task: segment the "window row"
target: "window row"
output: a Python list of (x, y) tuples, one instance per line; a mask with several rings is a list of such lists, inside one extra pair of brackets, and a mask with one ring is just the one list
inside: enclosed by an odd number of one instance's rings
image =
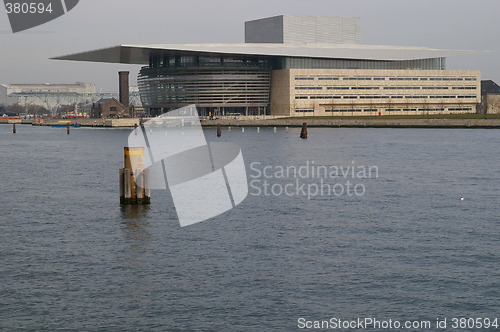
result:
[(402, 98), (411, 99), (425, 99), (429, 98), (436, 99), (441, 99), (462, 98), (471, 99), (476, 97), (475, 95), (457, 96), (442, 95), (438, 96), (417, 95), (409, 96), (397, 96), (375, 95), (360, 95), (362, 96), (354, 95), (346, 95), (342, 96), (334, 95), (320, 95), (312, 96), (296, 95), (295, 98), (296, 100), (309, 99), (390, 99), (388, 98), (395, 99), (404, 99)]
[(322, 90), (326, 88), (328, 90), (378, 90), (383, 88), (385, 90), (438, 90), (447, 90), (451, 89), (458, 90), (477, 90), (477, 86), (456, 86), (452, 87), (440, 86), (385, 86), (383, 87), (375, 86), (317, 86), (296, 86), (294, 90)]
[(477, 77), (387, 77), (355, 77), (325, 76), (295, 76), (295, 80), (306, 80), (310, 81), (315, 80), (316, 77), (319, 80), (347, 80), (354, 81), (352, 80), (360, 81), (383, 80), (387, 79), (391, 81), (428, 81), (426, 80), (435, 81), (477, 81)]

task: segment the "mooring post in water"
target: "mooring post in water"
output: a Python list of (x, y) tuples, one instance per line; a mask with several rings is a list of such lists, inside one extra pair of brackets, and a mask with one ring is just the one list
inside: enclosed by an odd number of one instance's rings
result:
[(70, 132), (70, 124), (68, 123), (66, 125), (67, 133), (69, 136)]
[(288, 133), (289, 129), (287, 125), (285, 128), (285, 132)]
[(16, 129), (16, 125), (17, 124), (13, 123), (13, 133), (15, 134), (17, 132)]
[(307, 139), (308, 134), (307, 129), (307, 123), (304, 122), (302, 126), (301, 132), (300, 134), (300, 138), (305, 139)]
[(129, 205), (132, 201), (131, 197), (132, 195), (132, 187), (130, 173), (130, 169), (124, 168), (120, 170), (122, 175), (123, 175), (122, 179), (123, 183), (120, 187), (123, 187), (123, 195), (120, 199), (121, 204)]
[(125, 192), (125, 178), (124, 176), (125, 170), (124, 168), (120, 168), (119, 171), (119, 188), (120, 200), (120, 204), (124, 204)]
[(136, 185), (135, 187), (136, 191), (135, 191), (137, 203), (139, 205), (150, 204), (150, 196), (149, 189), (146, 189), (147, 185), (146, 185), (148, 180), (147, 175), (148, 171), (147, 169), (141, 170), (138, 169), (134, 172), (136, 172)]
[(147, 188), (148, 180), (147, 171), (144, 170), (144, 147), (124, 147), (124, 168), (120, 170), (120, 203), (124, 205), (150, 204), (150, 192)]
[(220, 125), (217, 125), (217, 137), (221, 137), (221, 132)]

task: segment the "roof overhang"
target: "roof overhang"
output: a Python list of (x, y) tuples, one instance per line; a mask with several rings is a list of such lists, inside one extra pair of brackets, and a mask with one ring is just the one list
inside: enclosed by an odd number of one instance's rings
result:
[(196, 55), (217, 56), (221, 55), (238, 56), (265, 56), (340, 59), (372, 60), (377, 61), (399, 61), (434, 58), (481, 53), (481, 51), (433, 49), (424, 47), (404, 47), (348, 44), (272, 44), (237, 43), (233, 44), (169, 44), (147, 45), (122, 45), (51, 58), (59, 60), (86, 61), (145, 65), (149, 64), (150, 56), (155, 54), (172, 55)]

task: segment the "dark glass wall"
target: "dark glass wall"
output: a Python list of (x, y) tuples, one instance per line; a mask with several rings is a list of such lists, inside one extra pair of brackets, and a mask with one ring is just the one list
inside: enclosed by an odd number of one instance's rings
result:
[(389, 69), (402, 70), (445, 70), (445, 58), (435, 58), (399, 61), (356, 60), (354, 59), (332, 59), (310, 58), (283, 57), (273, 59), (273, 69), (374, 69), (385, 70)]
[(270, 99), (270, 75), (271, 67), (269, 58), (204, 56), (195, 55), (189, 56), (176, 56), (158, 55), (150, 58), (150, 65), (141, 69), (138, 80), (142, 101), (146, 108), (154, 114), (161, 113), (191, 104), (196, 104), (199, 109), (214, 114), (236, 113), (251, 114), (264, 114), (269, 107)]

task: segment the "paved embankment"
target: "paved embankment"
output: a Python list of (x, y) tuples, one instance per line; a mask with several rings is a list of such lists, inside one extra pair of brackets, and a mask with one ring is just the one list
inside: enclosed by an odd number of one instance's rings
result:
[(394, 128), (500, 128), (500, 119), (379, 119), (300, 119), (294, 118), (292, 119), (246, 120), (242, 121), (227, 119), (222, 119), (202, 121), (202, 125), (207, 126), (215, 126), (219, 125), (224, 126), (281, 126), (300, 127), (304, 121), (311, 127), (371, 127)]
[(43, 126), (51, 126), (57, 124), (65, 124), (65, 121), (71, 121), (70, 124), (79, 124), (85, 127), (134, 127), (136, 123), (138, 126), (141, 119), (135, 118), (113, 119), (70, 119), (66, 120), (54, 119), (0, 119), (0, 124), (5, 123), (10, 124), (14, 123), (19, 124), (29, 124)]
[[(206, 120), (202, 121), (202, 126), (233, 126), (237, 127), (250, 126), (258, 127), (275, 126), (279, 126), (300, 127), (304, 121), (311, 127), (370, 127), (393, 128), (500, 128), (500, 119), (385, 119), (381, 118), (373, 119), (310, 119), (303, 119), (297, 118), (285, 119), (260, 119), (244, 120), (228, 119)], [(134, 127), (134, 125), (140, 123), (140, 119), (132, 119), (73, 119), (71, 123), (76, 123), (88, 127)], [(8, 124), (9, 123), (49, 126), (56, 124), (61, 124), (61, 120), (53, 119), (0, 119), (0, 123)]]

